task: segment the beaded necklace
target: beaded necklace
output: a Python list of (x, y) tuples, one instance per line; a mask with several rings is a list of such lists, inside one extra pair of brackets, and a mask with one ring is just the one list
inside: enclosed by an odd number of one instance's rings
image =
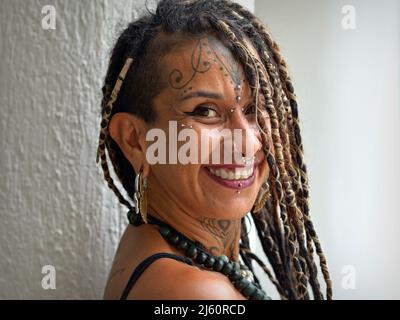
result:
[[(247, 266), (231, 260), (226, 255), (216, 256), (210, 252), (199, 242), (191, 240), (166, 223), (149, 214), (147, 216), (147, 220), (149, 224), (154, 224), (159, 226), (158, 230), (164, 239), (169, 243), (175, 246), (196, 264), (207, 269), (219, 272), (227, 276), (236, 288), (246, 297), (251, 300), (272, 300), (261, 287), (259, 283), (254, 281), (254, 276)], [(137, 226), (144, 224), (142, 217), (133, 210), (130, 210), (127, 215), (130, 225)]]

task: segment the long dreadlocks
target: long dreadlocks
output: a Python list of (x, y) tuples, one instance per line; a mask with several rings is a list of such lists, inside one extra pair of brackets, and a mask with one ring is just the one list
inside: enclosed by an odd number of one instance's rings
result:
[[(121, 34), (113, 50), (103, 88), (102, 113), (97, 160), (101, 162), (105, 179), (122, 204), (132, 210), (132, 205), (123, 196), (115, 185), (108, 168), (106, 148), (116, 174), (130, 198), (133, 199), (135, 173), (131, 165), (108, 132), (108, 125), (111, 118), (116, 112), (130, 112), (149, 122), (155, 121), (156, 117), (151, 100), (164, 88), (158, 77), (161, 67), (155, 62), (169, 52), (173, 46), (167, 36), (164, 40), (159, 36), (161, 32), (170, 35), (178, 34), (188, 38), (212, 33), (227, 44), (244, 68), (251, 89), (256, 101), (256, 113), (258, 125), (263, 139), (263, 148), (270, 170), (268, 182), (271, 187), (270, 196), (260, 211), (251, 211), (262, 247), (274, 272), (272, 272), (250, 248), (246, 225), (243, 218), (240, 246), (240, 254), (245, 264), (253, 271), (252, 260), (258, 263), (276, 287), (282, 299), (310, 299), (309, 285), (315, 299), (323, 299), (318, 277), (318, 271), (314, 257), (314, 249), (319, 258), (319, 263), (326, 285), (326, 299), (332, 299), (332, 286), (326, 260), (309, 213), (309, 186), (299, 122), (298, 109), (293, 84), (288, 72), (286, 63), (277, 44), (261, 21), (239, 4), (226, 0), (159, 0), (155, 14), (150, 12), (128, 26)], [(266, 128), (265, 119), (257, 114), (262, 110), (268, 113), (271, 123), (270, 138)], [(246, 41), (250, 41), (257, 52), (260, 59), (252, 53)], [(258, 104), (259, 93), (264, 99), (264, 103)]]

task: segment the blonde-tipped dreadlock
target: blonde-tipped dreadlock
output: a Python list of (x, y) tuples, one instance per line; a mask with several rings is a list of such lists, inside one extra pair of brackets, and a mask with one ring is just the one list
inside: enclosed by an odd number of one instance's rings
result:
[[(179, 34), (185, 36), (194, 36), (212, 34), (216, 35), (226, 43), (243, 66), (256, 104), (256, 117), (263, 141), (263, 148), (270, 170), (269, 182), (271, 193), (265, 204), (259, 212), (253, 208), (252, 215), (262, 247), (272, 268), (273, 272), (251, 251), (244, 219), (242, 223), (240, 253), (245, 264), (253, 271), (252, 260), (258, 263), (276, 287), (282, 299), (310, 299), (309, 284), (315, 299), (324, 299), (318, 279), (318, 272), (314, 257), (314, 247), (319, 258), (320, 266), (326, 285), (326, 299), (332, 299), (332, 286), (326, 260), (309, 214), (309, 183), (300, 131), (297, 100), (287, 66), (278, 46), (262, 23), (250, 12), (238, 4), (227, 0), (160, 0), (155, 13), (151, 13), (132, 23), (128, 27), (121, 35), (112, 53), (103, 91), (102, 116), (97, 161), (100, 159), (106, 181), (121, 203), (132, 209), (132, 205), (122, 195), (116, 187), (109, 173), (105, 148), (107, 150), (116, 173), (128, 195), (132, 200), (134, 173), (133, 168), (108, 133), (108, 124), (113, 114), (124, 111), (131, 112), (149, 122), (154, 121), (156, 115), (152, 107), (152, 101), (164, 86), (159, 80), (160, 67), (158, 63), (171, 47), (167, 45), (154, 45), (156, 37), (158, 42), (163, 41), (168, 44), (168, 37), (162, 40), (157, 37), (161, 31), (167, 34)], [(271, 132), (267, 132), (266, 120), (258, 113), (267, 112), (271, 123)], [(248, 42), (256, 49), (258, 57), (253, 54), (249, 47)]]

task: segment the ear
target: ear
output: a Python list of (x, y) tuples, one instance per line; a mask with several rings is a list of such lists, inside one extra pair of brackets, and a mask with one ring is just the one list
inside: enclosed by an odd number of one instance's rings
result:
[(146, 160), (146, 143), (145, 139), (146, 131), (146, 126), (144, 121), (140, 118), (130, 113), (124, 112), (119, 112), (112, 116), (109, 125), (109, 132), (113, 140), (117, 143), (124, 155), (129, 161), (133, 167), (136, 173), (140, 171), (141, 166), (143, 165), (144, 169), (143, 173), (144, 177), (148, 176), (149, 169), (149, 165)]

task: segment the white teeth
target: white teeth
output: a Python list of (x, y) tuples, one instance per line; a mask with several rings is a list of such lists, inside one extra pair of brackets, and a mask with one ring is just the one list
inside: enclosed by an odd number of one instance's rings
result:
[(230, 170), (220, 169), (215, 169), (209, 168), (209, 171), (216, 176), (223, 178), (221, 179), (234, 180), (239, 180), (248, 179), (253, 173), (254, 167), (252, 166), (250, 167), (236, 167), (234, 171)]

